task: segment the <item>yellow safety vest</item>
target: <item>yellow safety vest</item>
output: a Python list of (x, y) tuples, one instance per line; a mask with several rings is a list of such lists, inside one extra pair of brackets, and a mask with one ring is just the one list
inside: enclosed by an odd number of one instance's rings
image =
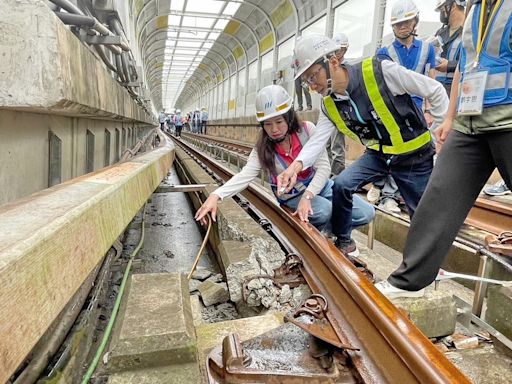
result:
[[(380, 92), (375, 77), (373, 66), (373, 62), (374, 58), (367, 58), (362, 63), (362, 69), (364, 85), (373, 107), (385, 128), (389, 134), (392, 145), (381, 145), (377, 139), (366, 144), (367, 148), (378, 151), (382, 151), (385, 154), (397, 155), (415, 151), (431, 141), (431, 136), (428, 130), (412, 139), (404, 142), (401, 130), (387, 106)], [(345, 135), (356, 141), (363, 143), (357, 134), (352, 131), (348, 128), (340, 114), (332, 97), (326, 96), (323, 101), (327, 115), (340, 131)]]

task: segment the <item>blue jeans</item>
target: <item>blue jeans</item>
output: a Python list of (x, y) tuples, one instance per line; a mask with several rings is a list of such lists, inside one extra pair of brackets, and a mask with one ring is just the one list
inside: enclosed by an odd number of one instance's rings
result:
[(425, 189), (433, 167), (433, 151), (423, 151), (415, 155), (394, 156), (389, 159), (385, 156), (375, 151), (368, 150), (357, 160), (348, 167), (334, 180), (333, 193), (333, 209), (335, 213), (332, 217), (332, 232), (339, 238), (349, 240), (353, 226), (353, 206), (356, 201), (355, 191), (368, 183), (377, 181), (389, 175), (393, 176), (399, 190), (403, 197), (410, 216), (412, 217), (420, 199)]
[[(332, 188), (334, 184), (333, 180), (329, 179), (322, 190), (312, 199), (311, 204), (313, 214), (309, 218), (309, 222), (314, 226), (320, 230), (324, 229), (327, 231), (331, 231), (332, 200), (333, 196), (333, 192)], [(375, 210), (373, 206), (355, 194), (353, 201), (352, 216), (352, 226), (355, 227), (368, 224), (375, 217)], [(284, 205), (295, 211), (303, 194), (301, 194), (296, 197), (285, 202)]]

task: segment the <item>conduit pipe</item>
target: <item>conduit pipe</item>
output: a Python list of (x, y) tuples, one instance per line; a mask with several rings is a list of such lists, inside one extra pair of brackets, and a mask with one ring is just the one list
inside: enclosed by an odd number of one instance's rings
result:
[(114, 65), (110, 62), (109, 58), (108, 58), (104, 49), (101, 45), (95, 45), (94, 47), (96, 51), (100, 57), (107, 67), (109, 69), (112, 71), (117, 72), (117, 70)]
[[(107, 36), (114, 36), (114, 34), (94, 17), (85, 15), (85, 13), (76, 6), (67, 0), (49, 0), (54, 4), (64, 9), (71, 14), (82, 16), (85, 18), (89, 18), (93, 21), (94, 25), (87, 25), (102, 35)], [(123, 40), (119, 45), (122, 49), (127, 51), (130, 50), (128, 46)], [(107, 45), (109, 48), (113, 45)], [(58, 14), (66, 14), (60, 12)], [(85, 22), (86, 19), (81, 19)], [(115, 53), (119, 54), (121, 51)], [(116, 46), (117, 50), (120, 49)]]
[[(131, 50), (128, 44), (128, 40), (120, 23), (116, 17), (112, 17), (110, 18), (109, 18), (108, 22), (110, 26), (115, 33), (120, 36), (124, 45), (122, 46), (123, 50), (127, 51)], [(126, 49), (124, 48), (126, 45)]]
[[(93, 17), (89, 16), (70, 13), (60, 12), (55, 12), (55, 13), (63, 23), (68, 25), (83, 26), (89, 27), (102, 35), (108, 35), (113, 36), (113, 34)], [(117, 55), (121, 54), (122, 50), (118, 46), (109, 44), (105, 44), (105, 46)], [(105, 34), (105, 30), (109, 32)]]

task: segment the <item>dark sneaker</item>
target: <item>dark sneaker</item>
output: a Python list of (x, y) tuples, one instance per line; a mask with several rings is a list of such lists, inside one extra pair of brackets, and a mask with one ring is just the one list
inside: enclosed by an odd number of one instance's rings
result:
[(350, 261), (365, 277), (373, 283), (375, 281), (375, 277), (373, 273), (369, 270), (367, 265), (365, 262), (358, 258), (359, 252), (355, 243), (351, 238), (349, 241), (340, 241), (336, 240), (334, 244)]
[(300, 105), (297, 109), (297, 111), (303, 111), (303, 107), (301, 106)]
[(353, 239), (347, 240), (349, 241), (345, 240), (337, 239), (334, 244), (341, 252), (350, 257), (355, 257), (359, 256), (359, 251), (357, 248), (356, 244)]

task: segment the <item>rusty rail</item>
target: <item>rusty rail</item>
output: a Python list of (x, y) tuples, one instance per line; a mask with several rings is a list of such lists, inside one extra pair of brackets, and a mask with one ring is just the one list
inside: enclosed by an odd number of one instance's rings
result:
[[(478, 198), (465, 220), (465, 224), (476, 228), (482, 230), (498, 235), (503, 232), (512, 229), (512, 205), (485, 198)], [(247, 154), (251, 151), (252, 146), (231, 140), (209, 136), (186, 133), (190, 136), (198, 140), (203, 140), (216, 143), (220, 146), (227, 149)]]
[[(326, 315), (341, 343), (359, 348), (358, 351), (346, 350), (364, 383), (471, 383), (468, 379), (416, 328), (409, 319), (386, 298), (329, 242), (315, 229), (308, 225), (300, 222), (282, 209), (258, 186), (251, 185), (241, 194), (272, 223), (275, 234), (294, 252), (301, 255), (303, 260), (303, 274), (313, 292), (324, 296), (330, 304)], [(182, 142), (178, 142), (191, 156), (204, 163), (216, 174), (225, 181), (233, 175), (227, 168), (203, 155)]]
[(188, 132), (182, 132), (182, 136), (204, 141), (209, 143), (213, 143), (223, 148), (243, 154), (248, 156), (254, 146), (253, 145), (245, 144), (241, 142), (210, 136), (201, 135)]
[(510, 231), (512, 228), (512, 206), (492, 200), (484, 198), (478, 198), (475, 204), (469, 213), (464, 223), (497, 235), (505, 231)]

